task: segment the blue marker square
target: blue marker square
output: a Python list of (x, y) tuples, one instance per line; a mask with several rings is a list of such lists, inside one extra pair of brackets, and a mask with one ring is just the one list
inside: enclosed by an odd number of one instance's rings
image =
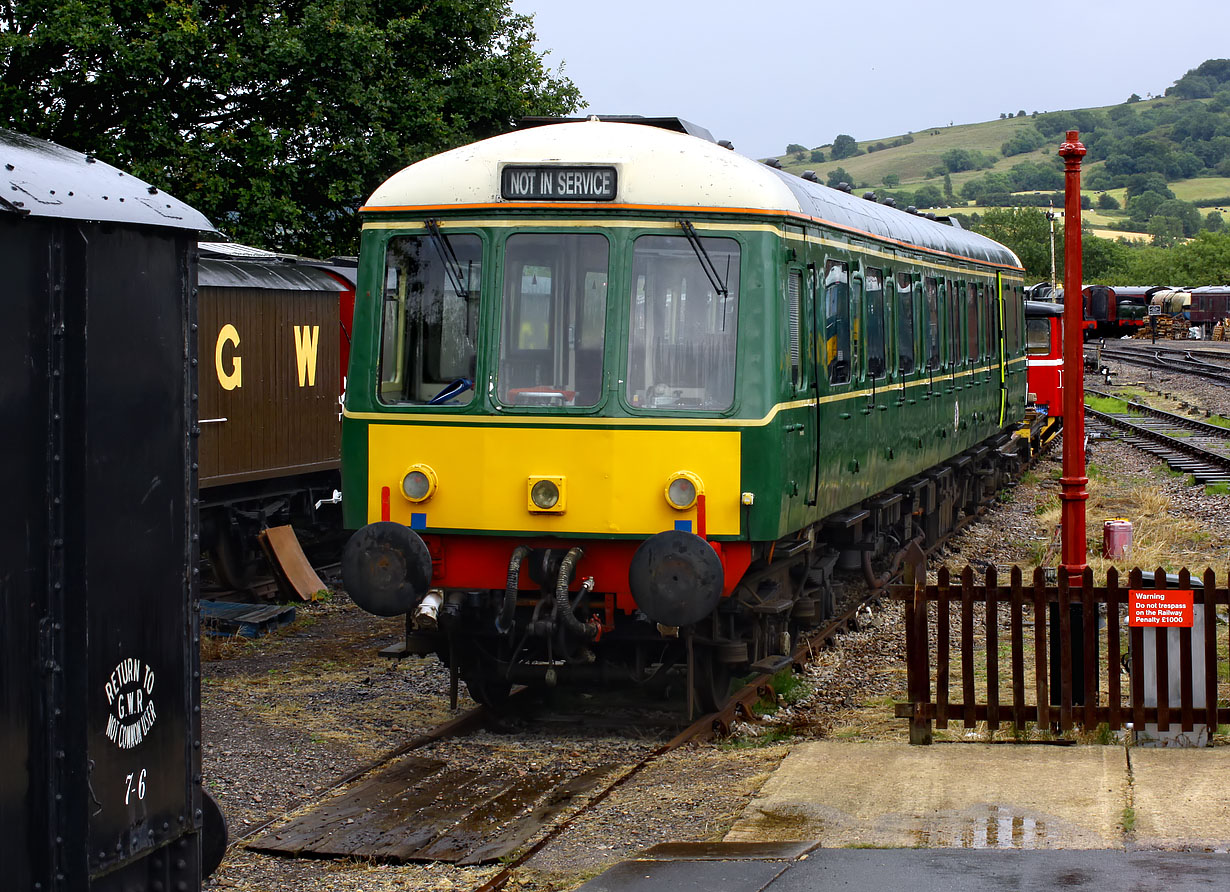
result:
[(692, 520), (676, 520), (674, 527), (675, 531), (692, 532)]
[(416, 530), (426, 529), (427, 525), (426, 513), (411, 513), (411, 519), (410, 528)]

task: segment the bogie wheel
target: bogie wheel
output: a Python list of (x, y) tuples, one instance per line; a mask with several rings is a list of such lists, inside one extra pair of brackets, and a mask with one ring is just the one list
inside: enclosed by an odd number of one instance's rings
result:
[(693, 656), (693, 677), (692, 681), (696, 705), (702, 713), (715, 712), (724, 707), (729, 699), (732, 676), (730, 665), (717, 659), (715, 651), (708, 647), (696, 647)]

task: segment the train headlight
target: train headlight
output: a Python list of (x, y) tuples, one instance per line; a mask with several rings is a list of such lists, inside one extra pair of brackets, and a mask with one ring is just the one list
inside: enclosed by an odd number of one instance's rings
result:
[(424, 464), (416, 464), (411, 467), (402, 480), (402, 493), (409, 501), (417, 503), (425, 501), (435, 493), (438, 483), (436, 474), (432, 468)]
[(528, 510), (537, 513), (564, 513), (566, 505), (565, 494), (565, 478), (557, 476), (533, 476), (528, 479)]
[(667, 501), (676, 510), (686, 510), (692, 508), (696, 503), (698, 494), (704, 490), (699, 476), (687, 471), (679, 471), (670, 476), (664, 493)]

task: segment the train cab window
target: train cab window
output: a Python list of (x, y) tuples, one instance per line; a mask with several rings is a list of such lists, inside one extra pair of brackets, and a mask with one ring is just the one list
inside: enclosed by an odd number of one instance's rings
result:
[(734, 397), (740, 254), (739, 242), (728, 238), (701, 237), (696, 243), (677, 236), (640, 236), (633, 246), (626, 398), (630, 405), (640, 408), (720, 411), (732, 407)]
[(825, 347), (828, 378), (830, 384), (846, 383), (851, 380), (850, 292), (848, 266), (846, 262), (828, 260), (825, 266)]
[(591, 407), (597, 405), (602, 396), (609, 244), (602, 234), (520, 234), (509, 236), (504, 250), (501, 327), (497, 380), (497, 399), (507, 406), (564, 407)]
[(1049, 316), (1048, 318), (1030, 318), (1026, 320), (1026, 355), (1046, 355), (1050, 353), (1051, 345), (1051, 329)]
[(982, 308), (982, 316), (984, 325), (983, 340), (984, 355), (996, 356), (998, 352), (996, 345), (998, 340), (999, 324), (999, 306), (996, 297), (996, 290), (995, 285), (989, 285), (982, 289), (984, 296)]
[(898, 273), (897, 281), (896, 319), (898, 363), (899, 371), (904, 374), (913, 371), (915, 363), (914, 300), (915, 291), (913, 277), (908, 273)]
[(938, 280), (932, 277), (924, 278), (924, 288), (926, 307), (926, 334), (927, 368), (932, 369), (938, 368), (940, 364), (940, 328), (938, 286)]
[(864, 275), (865, 291), (865, 305), (867, 310), (866, 349), (868, 375), (873, 378), (884, 377), (886, 370), (886, 335), (885, 302), (883, 274), (881, 270), (869, 268)]
[(981, 301), (980, 296), (982, 285), (971, 283), (965, 286), (966, 294), (967, 322), (967, 355), (970, 360), (976, 360), (980, 357), (979, 342), (980, 320), (979, 314)]
[(386, 283), (382, 310), (380, 401), (391, 404), (465, 405), (473, 399), (481, 281), (482, 242), (475, 234), (445, 234), (436, 229), (431, 235), (397, 236), (391, 239), (386, 250)]

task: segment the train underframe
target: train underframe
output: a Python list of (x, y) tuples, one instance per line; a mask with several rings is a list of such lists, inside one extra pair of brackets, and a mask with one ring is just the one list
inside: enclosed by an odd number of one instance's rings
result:
[[(704, 711), (718, 710), (727, 698), (731, 680), (750, 673), (773, 672), (790, 665), (794, 641), (835, 614), (843, 579), (860, 573), (870, 587), (884, 586), (911, 543), (929, 551), (1011, 481), (1030, 454), (1030, 441), (1005, 432), (936, 467), (777, 541), (719, 544), (748, 550), (736, 580), (700, 619), (675, 626), (668, 620), (688, 613), (667, 611), (667, 623), (655, 618), (632, 587), (638, 608), (623, 609), (614, 594), (593, 591), (593, 578), (577, 579), (576, 568), (586, 549), (601, 550), (602, 540), (550, 546), (508, 540), (508, 586), (504, 589), (433, 588), (407, 616), (406, 654), (437, 654), (480, 704), (499, 707), (516, 683), (545, 689), (560, 684), (600, 685), (633, 684), (652, 691), (687, 683), (692, 704)], [(660, 572), (682, 574), (681, 590), (688, 588), (689, 573), (704, 572), (684, 557)], [(526, 590), (520, 578), (523, 567), (530, 573), (538, 591)]]
[(265, 560), (259, 541), (259, 533), (271, 527), (291, 524), (301, 537), (336, 535), (340, 527), (340, 474), (336, 469), (234, 484), (202, 487), (200, 506), (201, 537), (200, 552), (208, 562), (218, 583), (234, 590), (241, 590), (249, 586)]

